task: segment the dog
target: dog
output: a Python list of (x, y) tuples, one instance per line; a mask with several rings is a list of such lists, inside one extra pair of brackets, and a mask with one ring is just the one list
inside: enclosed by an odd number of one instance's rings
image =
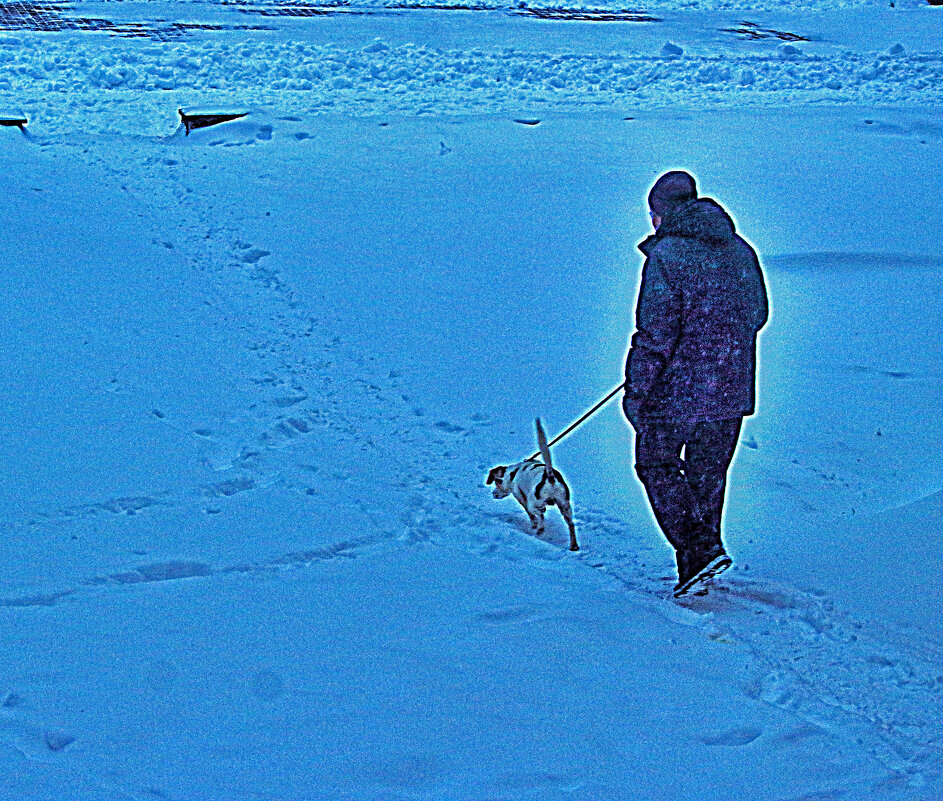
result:
[(494, 484), (493, 497), (499, 499), (512, 495), (521, 505), (530, 517), (533, 532), (539, 536), (544, 530), (544, 514), (547, 506), (556, 505), (568, 526), (571, 551), (579, 551), (573, 520), (569, 489), (562, 475), (552, 467), (549, 449), (539, 417), (536, 421), (538, 442), (544, 462), (539, 462), (534, 457), (512, 465), (494, 467), (488, 474), (486, 485)]

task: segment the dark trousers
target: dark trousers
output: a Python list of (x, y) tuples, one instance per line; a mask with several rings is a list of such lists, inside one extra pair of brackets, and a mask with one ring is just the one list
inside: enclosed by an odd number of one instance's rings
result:
[(736, 448), (742, 424), (742, 417), (727, 420), (691, 423), (641, 423), (636, 434), (635, 452), (637, 473), (645, 488), (656, 519), (666, 537), (678, 554), (679, 565), (690, 559), (696, 559), (721, 547), (721, 519), (728, 469)]

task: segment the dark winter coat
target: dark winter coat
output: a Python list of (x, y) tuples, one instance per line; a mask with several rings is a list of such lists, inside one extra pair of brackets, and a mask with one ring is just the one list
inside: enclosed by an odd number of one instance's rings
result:
[(676, 208), (664, 218), (655, 235), (638, 245), (646, 256), (636, 313), (636, 326), (626, 364), (625, 414), (645, 422), (692, 422), (727, 419), (754, 413), (755, 403), (756, 339), (768, 316), (768, 303), (763, 275), (754, 249), (735, 233), (733, 221), (718, 203), (701, 197)]

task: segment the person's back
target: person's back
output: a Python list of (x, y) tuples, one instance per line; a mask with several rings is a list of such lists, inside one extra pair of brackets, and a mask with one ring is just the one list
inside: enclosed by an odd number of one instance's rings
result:
[(641, 300), (655, 308), (638, 309), (648, 320), (646, 327), (662, 326), (666, 338), (673, 339), (671, 353), (658, 353), (667, 357), (641, 411), (650, 420), (696, 421), (725, 419), (754, 413), (755, 400), (754, 388), (756, 335), (767, 319), (766, 293), (758, 260), (752, 248), (735, 233), (733, 222), (719, 204), (709, 198), (699, 198), (683, 204), (665, 216), (655, 236), (643, 243), (642, 250), (648, 255), (647, 272), (660, 271), (665, 291)]

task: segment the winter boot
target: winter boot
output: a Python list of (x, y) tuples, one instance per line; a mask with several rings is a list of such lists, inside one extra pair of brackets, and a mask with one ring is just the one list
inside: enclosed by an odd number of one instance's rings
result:
[(674, 590), (674, 597), (681, 597), (689, 592), (693, 587), (707, 581), (730, 567), (732, 561), (721, 545), (717, 545), (708, 552), (700, 554), (683, 554), (678, 551), (679, 581)]

